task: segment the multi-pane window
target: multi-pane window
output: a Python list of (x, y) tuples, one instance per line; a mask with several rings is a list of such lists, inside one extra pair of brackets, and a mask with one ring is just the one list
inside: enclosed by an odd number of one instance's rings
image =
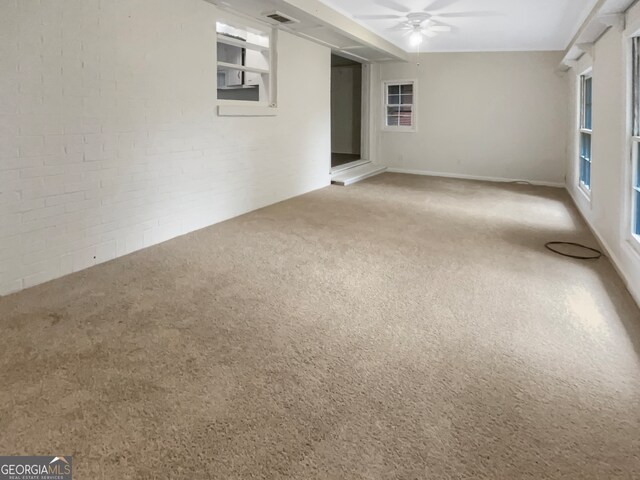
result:
[(579, 180), (580, 184), (585, 190), (590, 191), (591, 187), (592, 138), (592, 98), (593, 80), (591, 74), (580, 76), (580, 92), (581, 106), (580, 110), (579, 155)]
[(631, 139), (632, 155), (631, 184), (631, 208), (629, 209), (631, 214), (631, 227), (633, 235), (640, 236), (640, 37), (633, 38), (632, 91), (632, 112), (633, 116), (632, 123), (632, 135)]
[(272, 40), (271, 33), (267, 27), (260, 29), (247, 26), (240, 22), (231, 20), (226, 20), (217, 23), (217, 96), (219, 100), (234, 100), (269, 103), (270, 97), (271, 47)]
[(403, 82), (389, 82), (385, 83), (385, 125), (386, 129), (395, 130), (404, 130), (411, 131), (415, 130), (415, 123), (416, 119), (415, 110), (415, 82), (411, 81)]

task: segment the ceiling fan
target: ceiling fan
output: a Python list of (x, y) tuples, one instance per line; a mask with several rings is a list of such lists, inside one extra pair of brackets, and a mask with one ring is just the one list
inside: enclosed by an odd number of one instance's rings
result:
[(420, 11), (413, 11), (409, 8), (394, 0), (376, 0), (375, 3), (389, 9), (401, 13), (399, 14), (359, 15), (354, 16), (355, 19), (368, 20), (400, 20), (400, 23), (390, 28), (390, 30), (406, 30), (409, 34), (410, 43), (415, 47), (421, 44), (424, 36), (432, 37), (440, 33), (452, 31), (452, 27), (443, 22), (442, 19), (453, 18), (476, 17), (481, 17), (493, 15), (491, 12), (473, 11), (461, 12), (445, 12), (441, 10), (460, 0), (434, 0), (424, 9)]
[(405, 30), (410, 33), (409, 38), (410, 43), (414, 46), (417, 46), (421, 44), (424, 36), (433, 37), (442, 32), (450, 32), (452, 27), (443, 23), (436, 23), (432, 20), (432, 16), (426, 12), (414, 12), (406, 14), (406, 21), (404, 21), (392, 28), (394, 30)]

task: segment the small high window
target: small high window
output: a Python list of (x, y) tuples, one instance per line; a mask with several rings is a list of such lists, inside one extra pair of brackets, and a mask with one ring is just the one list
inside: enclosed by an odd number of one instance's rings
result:
[(403, 81), (399, 82), (385, 82), (385, 98), (384, 102), (385, 114), (385, 130), (400, 131), (416, 131), (416, 85), (415, 81)]
[(217, 100), (229, 100), (264, 103), (268, 105), (271, 101), (271, 83), (272, 58), (271, 51), (272, 35), (267, 26), (261, 29), (245, 25), (241, 22), (230, 19), (226, 19), (217, 23)]

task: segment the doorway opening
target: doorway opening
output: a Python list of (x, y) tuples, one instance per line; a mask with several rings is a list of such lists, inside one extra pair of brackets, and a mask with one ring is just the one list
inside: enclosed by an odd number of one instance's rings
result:
[(362, 64), (340, 56), (332, 54), (331, 62), (331, 169), (341, 168), (362, 160), (362, 112), (363, 68)]

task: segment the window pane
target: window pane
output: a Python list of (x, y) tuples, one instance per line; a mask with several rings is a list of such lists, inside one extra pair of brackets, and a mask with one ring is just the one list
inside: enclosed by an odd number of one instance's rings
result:
[(634, 228), (634, 232), (636, 235), (640, 235), (640, 191), (635, 190), (637, 191), (634, 191), (635, 202), (635, 211)]
[(580, 182), (584, 184), (586, 188), (590, 188), (591, 172), (591, 135), (583, 132), (580, 136), (580, 170), (579, 174)]
[(588, 130), (592, 130), (592, 113), (591, 106), (587, 106), (585, 109), (585, 121), (584, 128)]
[(592, 158), (591, 145), (591, 135), (587, 134), (585, 134), (585, 155), (586, 159), (590, 162)]
[(586, 81), (585, 91), (586, 89), (586, 94), (585, 123), (585, 128), (590, 129), (592, 128), (592, 78), (588, 78)]
[(636, 188), (640, 188), (640, 143), (635, 143), (636, 148), (635, 167), (635, 178), (633, 179), (633, 183)]
[(632, 69), (633, 75), (632, 87), (633, 131), (634, 136), (640, 136), (640, 37), (633, 38), (633, 65)]
[(411, 94), (404, 94), (402, 95), (401, 96), (401, 104), (409, 105), (413, 104), (413, 95)]
[(400, 107), (387, 107), (387, 115), (392, 115), (396, 116), (399, 115), (400, 111)]
[(388, 104), (391, 105), (398, 105), (401, 103), (400, 100), (400, 95), (389, 95), (388, 100)]
[(591, 77), (587, 77), (583, 76), (581, 86), (582, 90), (581, 95), (582, 103), (581, 107), (582, 115), (582, 120), (581, 127), (585, 129), (592, 130), (592, 86), (593, 80)]
[(590, 105), (592, 100), (592, 77), (589, 77), (585, 79), (585, 97), (586, 103)]
[(587, 133), (581, 133), (580, 150), (580, 154), (581, 158), (588, 160), (592, 159), (591, 158), (591, 136)]
[(412, 125), (412, 115), (411, 111), (407, 112), (401, 112), (399, 120), (400, 126), (411, 127)]
[(580, 178), (581, 183), (584, 184), (585, 187), (589, 189), (590, 187), (590, 164), (587, 160), (581, 159)]
[(409, 94), (413, 94), (413, 84), (407, 84), (401, 86), (401, 93), (404, 95)]
[(592, 163), (589, 162), (585, 163), (585, 186), (589, 189), (590, 189), (591, 181), (591, 164)]
[(388, 94), (391, 95), (396, 95), (400, 94), (400, 86), (398, 85), (389, 85), (388, 88)]
[(586, 92), (585, 107), (585, 118), (584, 120), (585, 124), (585, 128), (591, 130), (592, 128), (592, 112), (591, 89), (591, 79), (588, 79), (586, 88), (587, 94)]
[(387, 116), (387, 126), (398, 126), (399, 124), (399, 117), (397, 116)]

